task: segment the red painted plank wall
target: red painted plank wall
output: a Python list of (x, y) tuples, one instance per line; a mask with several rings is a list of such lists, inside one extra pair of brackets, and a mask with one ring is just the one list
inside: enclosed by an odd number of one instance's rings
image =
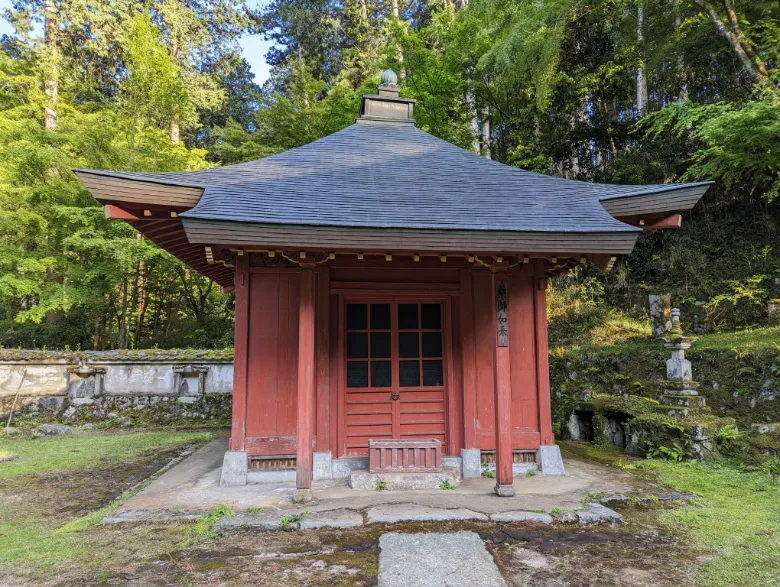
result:
[(300, 275), (293, 272), (259, 272), (250, 274), (250, 294), (246, 428), (247, 448), (250, 454), (294, 454), (296, 432), (299, 293)]
[[(534, 308), (533, 290), (535, 279), (530, 276), (509, 274), (509, 332), (512, 396), (512, 423), (513, 449), (536, 449), (539, 444), (539, 413), (536, 370)], [(493, 301), (490, 272), (476, 272), (472, 273), (473, 322), (475, 346), (474, 356), (476, 379), (475, 387), (471, 392), (465, 381), (464, 400), (468, 403), (470, 399), (475, 400), (476, 408), (474, 448), (490, 450), (495, 448), (495, 420), (494, 409), (492, 347), (495, 343), (495, 327), (492, 315)], [(469, 367), (464, 364), (464, 373), (468, 373)], [(463, 328), (470, 328), (470, 324), (464, 324)], [(464, 362), (468, 358), (464, 352)], [(476, 397), (470, 398), (472, 392)], [(470, 426), (467, 420), (465, 426)]]

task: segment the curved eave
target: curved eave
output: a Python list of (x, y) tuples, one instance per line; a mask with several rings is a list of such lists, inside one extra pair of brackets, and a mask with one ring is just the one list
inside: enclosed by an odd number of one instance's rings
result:
[(208, 259), (204, 245), (190, 243), (177, 214), (196, 205), (202, 194), (203, 188), (184, 185), (176, 185), (153, 180), (117, 176), (115, 172), (103, 173), (99, 171), (74, 169), (74, 172), (94, 198), (106, 207), (107, 214), (119, 212), (118, 216), (108, 216), (123, 219), (146, 237), (196, 271), (225, 288), (232, 288), (234, 279), (234, 270), (222, 264), (214, 264)]
[(198, 219), (188, 217), (181, 220), (190, 243), (213, 243), (231, 247), (266, 247), (270, 249), (304, 249), (384, 251), (451, 252), (490, 253), (602, 254), (617, 255), (630, 253), (639, 235), (640, 230), (626, 230), (607, 232), (522, 231), (488, 230), (384, 228), (280, 224)]
[(602, 205), (610, 215), (621, 220), (660, 217), (683, 212), (692, 209), (714, 182), (701, 182), (703, 183), (671, 185), (666, 189), (658, 189), (643, 193), (623, 195), (612, 195), (599, 199)]
[(132, 177), (121, 177), (114, 173), (103, 173), (99, 171), (74, 169), (76, 175), (95, 199), (104, 204), (128, 204), (141, 206), (165, 208), (180, 210), (188, 210), (197, 204), (204, 191), (203, 187), (188, 185), (167, 183), (157, 180), (147, 178), (143, 179)]

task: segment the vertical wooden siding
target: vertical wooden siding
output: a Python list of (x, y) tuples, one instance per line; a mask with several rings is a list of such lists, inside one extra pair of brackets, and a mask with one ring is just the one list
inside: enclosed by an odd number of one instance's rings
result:
[[(539, 406), (537, 390), (536, 320), (538, 313), (534, 306), (534, 278), (526, 275), (509, 275), (509, 308), (508, 308), (512, 398), (512, 444), (514, 449), (535, 449), (539, 442)], [(474, 271), (470, 279), (461, 281), (466, 287), (470, 280), (472, 285), (473, 312), (471, 321), (464, 311), (462, 328), (473, 328), (474, 350), (474, 366), (469, 365), (470, 339), (466, 333), (461, 337), (467, 346), (463, 351), (464, 403), (476, 402), (476, 416), (473, 423), (474, 447), (492, 451), (495, 447), (494, 379), (492, 350), (495, 338), (495, 325), (492, 318), (495, 301), (492, 294), (491, 273)], [(465, 438), (467, 443), (472, 433), (469, 429), (470, 423), (467, 418), (464, 422), (466, 429)], [(470, 387), (468, 383), (472, 369), (476, 374), (474, 388)], [(464, 299), (468, 299), (468, 292), (464, 292)]]
[(248, 380), (246, 436), (268, 438), (268, 443), (249, 443), (250, 447), (255, 446), (254, 454), (273, 453), (273, 444), (283, 444), (286, 451), (293, 445), (296, 432), (299, 283), (301, 279), (297, 273), (251, 273), (250, 296), (248, 361)]

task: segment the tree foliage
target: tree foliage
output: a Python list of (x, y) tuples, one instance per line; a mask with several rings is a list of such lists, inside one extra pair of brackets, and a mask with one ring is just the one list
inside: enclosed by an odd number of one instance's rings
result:
[[(646, 236), (633, 254), (607, 279), (586, 269), (567, 278), (573, 292), (596, 283), (607, 302), (633, 312), (649, 290), (671, 291), (705, 323), (718, 327), (760, 323), (766, 298), (780, 296), (778, 224), (780, 99), (780, 1), (716, 0), (470, 0), (274, 0), (258, 9), (226, 0), (161, 0), (94, 3), (83, 0), (15, 0), (5, 16), (17, 32), (0, 43), (0, 344), (95, 347), (230, 343), (232, 300), (125, 224), (109, 222), (69, 169), (76, 167), (134, 170), (187, 170), (251, 160), (304, 144), (347, 126), (355, 119), (362, 94), (374, 93), (382, 69), (392, 66), (400, 75), (403, 95), (416, 99), (417, 126), (444, 139), (504, 163), (563, 177), (615, 183), (659, 183), (683, 180), (716, 180), (717, 184), (678, 232)], [(275, 42), (266, 58), (273, 68), (261, 88), (238, 51), (237, 37), (251, 31)]]

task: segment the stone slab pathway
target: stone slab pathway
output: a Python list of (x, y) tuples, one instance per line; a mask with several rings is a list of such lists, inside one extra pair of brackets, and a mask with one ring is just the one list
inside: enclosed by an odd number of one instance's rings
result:
[(451, 533), (389, 533), (381, 536), (379, 542), (380, 551), (378, 581), (378, 587), (507, 587), (496, 565), (480, 537), (475, 532), (463, 531)]
[(463, 508), (449, 509), (430, 507), (406, 503), (386, 504), (368, 509), (367, 518), (367, 523), (395, 523), (405, 521), (462, 521), (466, 520), (481, 521), (488, 521), (488, 515)]
[[(269, 508), (257, 513), (244, 512), (220, 519), (214, 528), (221, 533), (241, 530), (260, 531), (274, 531), (282, 529), (355, 528), (365, 524), (411, 522), (470, 521), (506, 523), (552, 524), (554, 520), (560, 523), (577, 523), (582, 525), (617, 524), (622, 521), (622, 515), (600, 504), (587, 504), (584, 510), (558, 512), (554, 518), (546, 513), (522, 511), (514, 511), (495, 513), (490, 515), (463, 508), (448, 509), (431, 507), (410, 503), (381, 504), (365, 511), (365, 520), (362, 512), (345, 508), (326, 510), (312, 510), (301, 508)], [(104, 518), (103, 523), (137, 522), (145, 519), (158, 520), (168, 519), (161, 514), (157, 517), (143, 518), (133, 516), (133, 512), (126, 512), (120, 517)], [(183, 516), (178, 519), (190, 519), (194, 516)]]

